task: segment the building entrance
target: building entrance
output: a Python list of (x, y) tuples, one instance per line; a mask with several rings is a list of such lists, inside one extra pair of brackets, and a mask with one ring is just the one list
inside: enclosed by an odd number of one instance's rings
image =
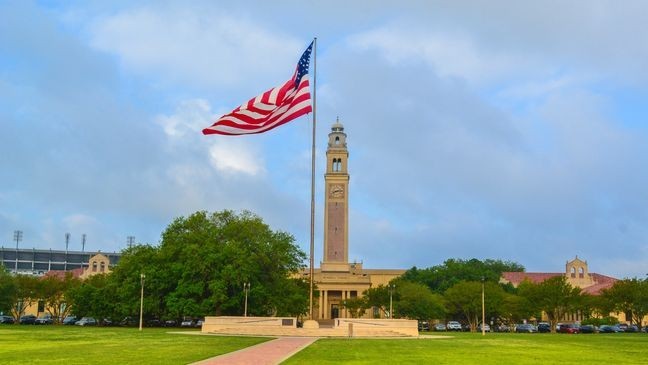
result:
[(331, 304), (331, 319), (334, 319), (339, 318), (339, 305), (337, 304)]

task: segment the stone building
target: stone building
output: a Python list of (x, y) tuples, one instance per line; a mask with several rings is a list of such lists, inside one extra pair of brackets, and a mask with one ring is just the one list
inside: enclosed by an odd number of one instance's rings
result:
[[(397, 269), (364, 269), (362, 263), (354, 262), (349, 262), (349, 218), (348, 214), (349, 202), (349, 179), (347, 137), (343, 126), (338, 120), (332, 127), (328, 136), (327, 159), (325, 177), (324, 230), (323, 259), (319, 268), (314, 268), (314, 281), (318, 291), (319, 297), (315, 310), (316, 320), (325, 320), (352, 317), (344, 307), (344, 301), (361, 296), (363, 292), (369, 288), (387, 284), (393, 279), (403, 274), (407, 270)], [(373, 318), (382, 316), (375, 308), (364, 315), (368, 318)], [(301, 273), (306, 279), (310, 272), (306, 270)]]
[(539, 283), (547, 279), (558, 276), (565, 276), (568, 283), (574, 287), (582, 288), (582, 292), (591, 295), (599, 295), (602, 290), (611, 287), (619, 279), (596, 273), (590, 273), (587, 261), (583, 261), (576, 256), (574, 260), (568, 261), (566, 263), (564, 272), (543, 273), (521, 272), (503, 272), (499, 282), (506, 284), (510, 283), (516, 288), (522, 281), (527, 280), (534, 283)]

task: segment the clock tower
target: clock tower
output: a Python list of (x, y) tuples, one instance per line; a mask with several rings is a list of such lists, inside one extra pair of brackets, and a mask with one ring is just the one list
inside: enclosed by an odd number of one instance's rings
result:
[(327, 159), (327, 164), (325, 176), (324, 248), (322, 271), (349, 271), (348, 256), (348, 187), (350, 177), (348, 173), (348, 153), (344, 128), (338, 119), (332, 127), (328, 136)]

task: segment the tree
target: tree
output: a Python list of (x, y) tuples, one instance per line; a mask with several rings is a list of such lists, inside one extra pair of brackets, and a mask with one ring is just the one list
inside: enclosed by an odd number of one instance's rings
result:
[[(381, 284), (379, 286), (367, 289), (363, 293), (363, 295), (366, 299), (366, 304), (367, 308), (378, 308), (380, 312), (382, 312), (384, 316), (387, 316), (389, 308), (390, 302), (390, 295), (389, 290), (386, 286)], [(397, 295), (392, 296), (392, 301), (394, 298), (398, 299)]]
[(80, 280), (73, 277), (72, 273), (66, 272), (63, 278), (56, 276), (48, 276), (41, 280), (41, 299), (45, 302), (45, 307), (49, 314), (53, 317), (56, 322), (70, 314), (72, 308), (71, 303), (71, 299), (69, 296), (70, 290), (80, 284)]
[[(470, 281), (472, 282), (461, 282), (456, 284), (447, 290), (444, 295), (448, 312), (457, 315), (463, 316), (470, 326), (472, 332), (476, 331), (477, 325), (481, 321), (482, 307), (482, 282)], [(500, 306), (504, 297), (504, 291), (499, 285), (493, 282), (486, 282), (484, 285), (485, 299), (484, 301), (487, 318), (495, 314)]]
[(434, 292), (442, 294), (449, 288), (462, 281), (481, 281), (482, 277), (487, 281), (494, 282), (498, 282), (503, 272), (508, 271), (524, 271), (524, 267), (516, 262), (488, 259), (482, 261), (473, 258), (469, 260), (455, 259), (448, 259), (442, 265), (438, 265), (423, 269), (419, 269), (414, 267), (406, 272), (401, 278), (403, 280), (425, 284)]
[[(500, 317), (506, 320), (509, 324), (518, 323), (533, 316), (535, 311), (533, 306), (527, 298), (513, 294), (505, 293), (499, 310)], [(510, 330), (514, 329), (511, 325)]]
[(632, 323), (637, 325), (641, 329), (642, 320), (648, 313), (648, 279), (642, 280), (634, 278), (632, 279), (626, 279), (615, 282), (611, 288), (603, 291), (602, 296), (609, 301), (614, 309), (625, 313), (630, 319)]
[(358, 318), (363, 316), (368, 308), (367, 299), (364, 297), (356, 297), (354, 298), (346, 299), (343, 303), (343, 307), (347, 309), (352, 318)]
[(228, 210), (216, 213), (198, 212), (186, 217), (176, 218), (163, 233), (160, 245), (156, 247), (148, 245), (134, 246), (124, 252), (112, 275), (119, 285), (117, 295), (121, 301), (119, 312), (125, 315), (133, 315), (139, 312), (140, 274), (145, 273), (144, 306), (146, 315), (150, 317), (167, 318), (179, 318), (184, 316), (227, 315), (243, 315), (244, 292), (242, 283), (251, 283), (248, 298), (248, 314), (253, 315), (297, 315), (306, 313), (308, 309), (308, 282), (296, 275), (307, 257), (295, 244), (292, 236), (285, 232), (274, 231), (257, 216), (248, 212), (236, 214)]
[(551, 331), (555, 333), (557, 323), (565, 314), (577, 309), (580, 298), (580, 288), (573, 287), (569, 284), (564, 276), (560, 275), (548, 279), (538, 284), (527, 282), (522, 283), (518, 288), (519, 294), (527, 299), (532, 303), (538, 311), (543, 311), (547, 316), (550, 322)]
[(398, 300), (396, 304), (398, 317), (402, 317), (420, 320), (426, 320), (444, 318), (445, 312), (443, 298), (438, 294), (434, 293), (426, 286), (419, 283), (415, 283), (399, 280), (395, 287), (398, 292)]
[(36, 277), (27, 275), (17, 275), (13, 277), (16, 288), (12, 299), (11, 300), (12, 304), (11, 312), (15, 319), (17, 320), (24, 315), (26, 309), (36, 303), (41, 295), (41, 291), (42, 287), (40, 279)]
[(10, 312), (15, 303), (16, 292), (17, 288), (13, 277), (8, 273), (4, 267), (0, 265), (0, 312), (4, 313), (6, 312)]
[(109, 318), (115, 321), (121, 320), (126, 316), (123, 312), (119, 311), (119, 303), (116, 286), (110, 275), (102, 274), (91, 276), (78, 285), (70, 288), (67, 293), (67, 297), (70, 301), (70, 305), (74, 314), (79, 317), (89, 316), (97, 318)]

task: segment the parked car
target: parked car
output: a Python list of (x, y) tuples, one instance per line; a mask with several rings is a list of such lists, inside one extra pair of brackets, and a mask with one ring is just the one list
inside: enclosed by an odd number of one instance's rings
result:
[(634, 333), (639, 332), (639, 328), (635, 325), (629, 325), (624, 328), (624, 332), (630, 333)]
[[(484, 324), (484, 332), (491, 332), (491, 330), (489, 324)], [(482, 332), (482, 324), (480, 323), (477, 328), (478, 333), (479, 332)]]
[(35, 315), (22, 315), (19, 320), (19, 324), (34, 324), (37, 318)]
[(471, 328), (469, 324), (463, 324), (461, 327), (463, 332), (470, 332), (471, 330)]
[(418, 330), (421, 331), (429, 331), (430, 329), (430, 325), (428, 321), (418, 321)]
[(551, 332), (551, 325), (548, 323), (544, 322), (540, 322), (537, 327), (537, 331), (541, 333), (546, 333)]
[(582, 334), (589, 333), (595, 333), (599, 330), (598, 329), (596, 326), (592, 325), (582, 325), (580, 328), (580, 333), (584, 333)]
[(537, 328), (534, 325), (530, 324), (517, 324), (516, 327), (515, 332), (518, 333), (533, 333), (537, 332)]
[(456, 321), (449, 321), (447, 324), (447, 330), (450, 331), (461, 331), (462, 329), (462, 327), (460, 323)]
[(576, 334), (580, 333), (580, 328), (578, 325), (571, 323), (567, 323), (561, 325), (558, 332), (563, 333)]
[(510, 327), (508, 325), (504, 324), (500, 324), (500, 325), (495, 327), (494, 330), (497, 332), (510, 332)]
[(115, 323), (109, 318), (103, 318), (100, 322), (101, 325), (104, 326), (111, 326)]
[(434, 327), (434, 331), (446, 331), (446, 327), (445, 324), (441, 323), (437, 323)]
[(195, 322), (194, 327), (201, 328), (202, 328), (202, 326), (204, 322), (204, 318), (200, 318), (202, 319), (199, 319)]
[(138, 324), (137, 320), (131, 317), (125, 317), (120, 323), (121, 326), (131, 327), (132, 326), (137, 326)]
[(54, 321), (51, 315), (47, 314), (44, 315), (39, 317), (35, 319), (34, 324), (39, 325), (49, 325), (54, 323)]
[(14, 324), (15, 322), (14, 318), (10, 316), (3, 315), (1, 316), (0, 317), (0, 324)]
[(164, 321), (164, 326), (167, 327), (173, 327), (177, 326), (177, 322), (178, 323), (176, 320), (171, 320), (173, 319)]
[(69, 316), (65, 317), (62, 323), (64, 324), (62, 325), (74, 325), (79, 319), (75, 316)]
[(150, 319), (146, 321), (146, 326), (149, 327), (161, 327), (163, 324), (163, 322), (158, 319)]
[(75, 325), (84, 326), (96, 326), (97, 324), (97, 322), (95, 318), (91, 317), (82, 317), (81, 320), (77, 321), (75, 324)]
[(183, 327), (193, 327), (195, 326), (195, 322), (191, 319), (186, 319), (182, 321), (180, 326)]
[(619, 326), (615, 325), (603, 325), (599, 327), (599, 333), (614, 333), (623, 332), (623, 331)]

